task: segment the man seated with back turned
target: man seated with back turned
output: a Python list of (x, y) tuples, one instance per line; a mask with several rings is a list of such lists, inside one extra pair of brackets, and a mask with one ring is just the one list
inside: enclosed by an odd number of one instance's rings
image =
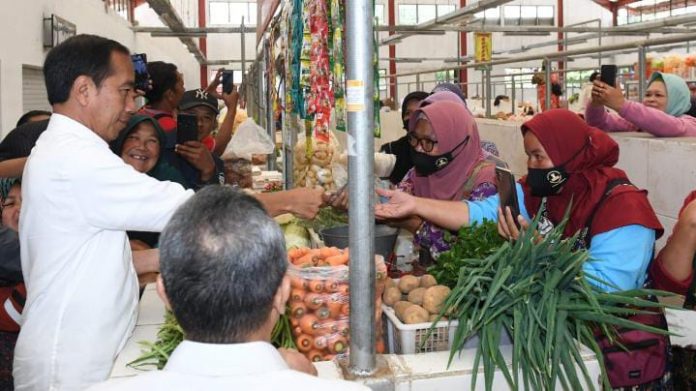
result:
[(278, 351), (269, 342), (274, 325), (285, 310), (290, 291), (284, 237), (279, 227), (257, 200), (227, 186), (208, 186), (200, 191), (177, 210), (163, 231), (160, 240), (160, 262), (161, 274), (157, 282), (157, 290), (161, 298), (173, 312), (184, 332), (185, 339), (174, 351), (163, 371), (154, 371), (119, 382), (114, 380), (94, 386), (91, 390), (267, 390), (370, 390), (361, 384), (318, 378), (290, 369), (283, 358), (300, 353), (292, 351)]

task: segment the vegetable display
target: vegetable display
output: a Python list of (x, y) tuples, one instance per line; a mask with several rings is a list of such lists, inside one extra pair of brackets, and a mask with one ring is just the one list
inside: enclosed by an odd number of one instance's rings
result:
[[(166, 364), (170, 356), (175, 349), (184, 339), (184, 332), (171, 311), (167, 311), (165, 315), (165, 321), (160, 328), (155, 342), (143, 341), (139, 342), (144, 353), (138, 358), (126, 365), (138, 369), (156, 369), (161, 370)], [(281, 315), (272, 332), (271, 338), (271, 342), (275, 347), (292, 349), (296, 348), (291, 332), (289, 317), (284, 314)]]
[(307, 228), (311, 228), (317, 233), (323, 230), (340, 226), (344, 226), (348, 224), (348, 214), (344, 211), (339, 210), (331, 207), (325, 207), (320, 209), (315, 218), (311, 220), (303, 220), (298, 223)]
[[(349, 338), (349, 269), (350, 259), (348, 249), (343, 250), (333, 247), (325, 247), (320, 249), (300, 248), (288, 250), (290, 265), (288, 272), (292, 286), (289, 302), (289, 319), (297, 349), (312, 361), (330, 360), (339, 355), (348, 354)], [(376, 262), (376, 312), (377, 342), (376, 349), (378, 353), (384, 353), (384, 343), (382, 338), (381, 315), (381, 297), (386, 277), (386, 267), (380, 256)]]
[(399, 320), (406, 324), (430, 323), (441, 311), (442, 307), (450, 292), (450, 288), (443, 285), (438, 285), (436, 279), (431, 275), (427, 274), (419, 277), (411, 275), (403, 275), (398, 282), (390, 279), (386, 281), (386, 287), (383, 294), (383, 301), (385, 305), (393, 307), (396, 315)]
[[(475, 356), (471, 388), (475, 389), (479, 365), (483, 364), (486, 389), (491, 390), (495, 368), (500, 369), (511, 389), (543, 390), (556, 388), (557, 383), (567, 390), (594, 388), (596, 379), (591, 379), (580, 353), (580, 343), (590, 348), (596, 355), (602, 370), (602, 383), (605, 388), (610, 387), (604, 366), (602, 353), (595, 339), (595, 332), (600, 332), (616, 341), (616, 327), (644, 330), (660, 334), (667, 332), (627, 320), (624, 316), (640, 313), (646, 309), (659, 310), (662, 305), (644, 298), (649, 295), (666, 295), (664, 292), (640, 289), (609, 293), (603, 291), (591, 284), (608, 284), (583, 272), (584, 262), (593, 262), (586, 251), (574, 251), (574, 237), (564, 241), (562, 235), (565, 224), (560, 224), (543, 238), (536, 238), (534, 229), (525, 230), (517, 241), (506, 243), (493, 254), (485, 257), (462, 259), (457, 283), (438, 314), (458, 321), (450, 355), (450, 362), (461, 350), (468, 339), (478, 334), (479, 340)], [(512, 370), (508, 369), (499, 345), (502, 331), (508, 333), (513, 342)]]
[(446, 238), (451, 244), (450, 250), (440, 254), (436, 263), (428, 269), (428, 272), (434, 276), (440, 284), (445, 285), (451, 288), (457, 284), (460, 268), (466, 264), (467, 259), (472, 258), (483, 258), (494, 253), (505, 242), (498, 233), (496, 223), (485, 219), (481, 224), (475, 223), (468, 227), (462, 227), (456, 236), (447, 234)]

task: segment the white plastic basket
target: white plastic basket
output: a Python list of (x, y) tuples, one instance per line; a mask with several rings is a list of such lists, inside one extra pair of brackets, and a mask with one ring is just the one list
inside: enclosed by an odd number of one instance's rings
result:
[(446, 351), (450, 349), (458, 323), (456, 320), (451, 321), (445, 320), (437, 322), (435, 327), (425, 343), (422, 343), (428, 335), (431, 323), (405, 324), (398, 319), (393, 308), (383, 304), (382, 307), (383, 313), (387, 319), (386, 325), (387, 329), (387, 346), (390, 353), (397, 354), (409, 354), (442, 351)]

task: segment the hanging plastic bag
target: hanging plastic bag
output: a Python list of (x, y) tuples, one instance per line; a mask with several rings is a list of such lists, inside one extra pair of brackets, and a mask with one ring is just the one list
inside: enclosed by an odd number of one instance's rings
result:
[(230, 158), (240, 158), (252, 161), (252, 155), (260, 154), (265, 155), (273, 153), (275, 145), (266, 132), (266, 130), (256, 124), (252, 118), (248, 118), (241, 124), (234, 135), (223, 153), (223, 159)]

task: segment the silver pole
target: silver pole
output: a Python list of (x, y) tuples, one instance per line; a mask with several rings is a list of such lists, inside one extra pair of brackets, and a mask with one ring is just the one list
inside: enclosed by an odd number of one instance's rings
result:
[(288, 115), (285, 109), (286, 105), (286, 98), (287, 80), (284, 80), (282, 86), (282, 93), (280, 97), (282, 104), (282, 122), (283, 156), (285, 185), (285, 189), (291, 189), (294, 185), (293, 181), (294, 177), (294, 161), (293, 157), (294, 145), (296, 144), (297, 132), (293, 125), (294, 121), (291, 123), (290, 119), (292, 114)]
[(244, 77), (246, 69), (246, 65), (245, 46), (245, 41), (244, 16), (242, 16), (241, 27), (242, 27), (241, 34), (241, 40), (240, 44), (241, 52), (242, 77)]
[(552, 89), (551, 74), (551, 61), (548, 59), (544, 59), (545, 71), (545, 77), (546, 81), (545, 88), (546, 88), (545, 103), (546, 110), (549, 110), (551, 105), (551, 95)]
[(646, 50), (644, 46), (639, 46), (638, 49), (638, 101), (642, 102), (645, 92), (646, 87), (645, 82), (645, 70), (646, 54)]
[(485, 66), (486, 86), (486, 98), (484, 104), (485, 102), (486, 113), (486, 117), (489, 118), (492, 116), (491, 109), (492, 111), (491, 104), (492, 106), (491, 97), (492, 93), (491, 92), (491, 80), (490, 73), (491, 71), (489, 66)]
[[(269, 68), (265, 66), (266, 72), (266, 90), (263, 96), (265, 100), (266, 118), (266, 129), (270, 138), (275, 146), (275, 125), (273, 115), (272, 89), (274, 88), (274, 75), (272, 75)], [(277, 166), (275, 148), (274, 151), (268, 155), (267, 164), (269, 170), (272, 171), (276, 170)], [(262, 61), (267, 62), (274, 61), (270, 57), (270, 44), (268, 38), (264, 43), (263, 50), (264, 52)]]
[(514, 116), (516, 112), (516, 89), (515, 80), (515, 76), (513, 73), (512, 78), (511, 98), (512, 112)]
[(420, 81), (420, 74), (416, 75), (416, 90), (418, 91), (422, 91), (422, 87)]
[(350, 370), (354, 375), (365, 376), (374, 373), (376, 368), (375, 345), (375, 308), (374, 187), (373, 175), (374, 157), (374, 147), (373, 134), (375, 126), (374, 122), (373, 77), (373, 9), (371, 0), (351, 0), (346, 3), (346, 35), (347, 116), (348, 134), (355, 142), (355, 151), (349, 151), (349, 245), (352, 265), (349, 272), (350, 292)]

